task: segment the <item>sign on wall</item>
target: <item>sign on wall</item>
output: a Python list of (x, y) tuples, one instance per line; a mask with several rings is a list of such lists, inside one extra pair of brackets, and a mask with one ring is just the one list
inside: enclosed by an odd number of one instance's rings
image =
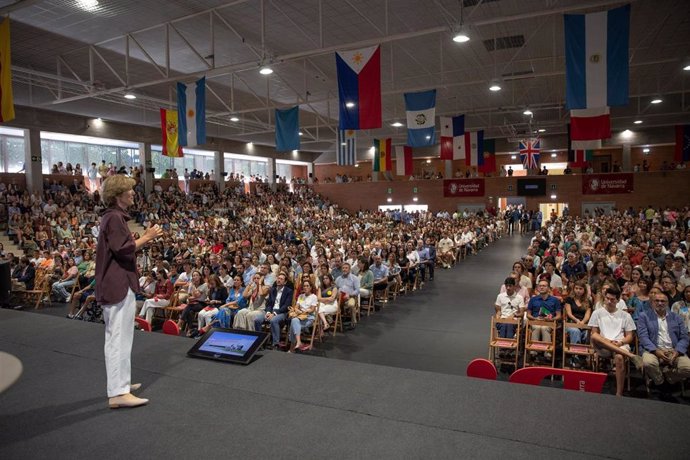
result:
[(485, 180), (482, 178), (474, 178), (470, 179), (450, 179), (444, 180), (444, 197), (482, 197), (485, 193)]
[(631, 173), (616, 173), (614, 174), (591, 174), (582, 176), (582, 193), (587, 195), (608, 194), (624, 194), (634, 192), (633, 179), (634, 175)]

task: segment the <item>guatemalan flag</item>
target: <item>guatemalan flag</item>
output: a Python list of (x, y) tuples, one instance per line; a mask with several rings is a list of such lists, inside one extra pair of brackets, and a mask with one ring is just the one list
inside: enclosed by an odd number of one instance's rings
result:
[(188, 85), (178, 82), (177, 85), (177, 91), (179, 130), (179, 145), (190, 147), (205, 144), (206, 140), (205, 115), (205, 76), (193, 83)]
[(629, 84), (629, 52), (630, 4), (612, 10), (582, 15), (583, 14), (564, 15), (566, 71), (566, 109), (579, 109), (616, 106), (624, 106), (628, 104)]
[(441, 160), (456, 160), (465, 158), (464, 141), (465, 130), (464, 129), (464, 115), (452, 117), (440, 117), (441, 124), (440, 153)]
[(407, 120), (408, 136), (407, 145), (413, 147), (420, 147), (431, 146), (435, 144), (435, 113), (436, 89), (423, 92), (411, 93), (404, 93), (407, 116)]
[(372, 47), (348, 51), (336, 52), (336, 61), (339, 97), (339, 130), (355, 130), (380, 128), (382, 125), (380, 45)]

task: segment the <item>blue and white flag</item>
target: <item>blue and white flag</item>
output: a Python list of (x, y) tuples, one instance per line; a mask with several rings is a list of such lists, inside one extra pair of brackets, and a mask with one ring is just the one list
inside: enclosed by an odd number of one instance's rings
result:
[(206, 143), (205, 110), (205, 76), (193, 83), (188, 85), (177, 82), (178, 121), (179, 145), (190, 147), (201, 145)]
[(299, 126), (299, 105), (292, 108), (283, 110), (275, 109), (276, 129), (275, 133), (276, 143), (276, 151), (282, 152), (300, 149)]
[(338, 130), (337, 153), (337, 165), (356, 165), (356, 130)]
[(407, 120), (408, 136), (407, 145), (411, 147), (420, 147), (431, 146), (435, 144), (435, 113), (436, 89), (428, 91), (415, 93), (404, 93), (407, 116)]
[(627, 105), (629, 94), (629, 50), (630, 4), (612, 10), (582, 15), (564, 15), (566, 71), (566, 109), (577, 109), (596, 108)]

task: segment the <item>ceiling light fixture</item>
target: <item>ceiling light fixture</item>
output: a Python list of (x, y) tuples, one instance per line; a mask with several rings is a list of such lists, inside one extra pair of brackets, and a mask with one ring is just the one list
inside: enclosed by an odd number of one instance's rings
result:
[(129, 100), (133, 100), (137, 98), (137, 96), (132, 93), (126, 93), (123, 97)]
[(397, 127), (401, 127), (404, 125), (401, 122), (397, 121), (393, 123), (390, 125), (393, 127), (399, 128)]
[(686, 63), (683, 68), (684, 71), (690, 71), (690, 63)]
[(355, 107), (355, 103), (350, 101), (351, 102), (346, 102), (345, 106), (348, 108), (352, 108)]
[(273, 72), (273, 70), (270, 66), (266, 65), (261, 65), (260, 70), (259, 68), (259, 73), (266, 76), (272, 74)]
[(299, 131), (298, 134), (299, 136), (303, 136), (303, 132)]
[(528, 108), (527, 108), (523, 111), (523, 115), (530, 116), (534, 115), (533, 114), (533, 112)]
[(643, 151), (643, 153), (649, 153), (650, 151), (650, 149), (648, 148), (644, 148)]
[(91, 12), (96, 10), (99, 8), (99, 4), (98, 0), (77, 0), (77, 5), (80, 9)]
[(542, 133), (546, 132), (546, 129), (542, 128), (540, 128), (539, 130), (538, 128), (538, 133)]
[(650, 101), (652, 105), (653, 104), (659, 104), (663, 102), (663, 99), (660, 97), (658, 96), (656, 97)]
[(238, 122), (239, 120), (239, 118), (235, 116), (234, 116), (230, 118), (230, 121), (233, 122)]
[(490, 83), (489, 90), (493, 92), (496, 92), (501, 91), (502, 88), (500, 84), (497, 80), (492, 80)]
[(641, 120), (636, 120), (632, 123), (637, 124), (641, 124), (644, 122)]
[(468, 27), (464, 26), (465, 25), (460, 25), (460, 26), (454, 34), (452, 40), (457, 43), (465, 43), (469, 41), (470, 41), (469, 30), (468, 32)]

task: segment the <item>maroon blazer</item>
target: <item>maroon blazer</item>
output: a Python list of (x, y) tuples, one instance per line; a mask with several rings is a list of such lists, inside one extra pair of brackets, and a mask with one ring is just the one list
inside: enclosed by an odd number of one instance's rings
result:
[(103, 305), (111, 305), (121, 302), (126, 296), (129, 288), (135, 293), (139, 292), (139, 286), (137, 274), (135, 253), (136, 245), (126, 222), (131, 219), (126, 212), (117, 206), (110, 207), (102, 213), (96, 256), (96, 301)]

